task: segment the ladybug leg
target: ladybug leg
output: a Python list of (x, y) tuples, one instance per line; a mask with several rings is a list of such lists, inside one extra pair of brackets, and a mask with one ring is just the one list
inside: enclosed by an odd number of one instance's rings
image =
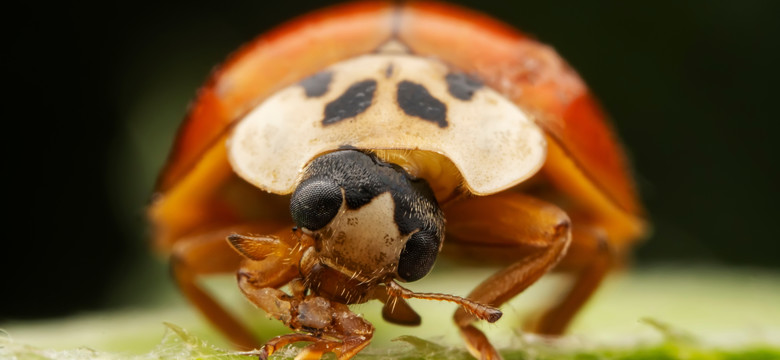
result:
[[(226, 235), (236, 231), (245, 232), (255, 232), (265, 230), (257, 226), (241, 226), (217, 230), (178, 240), (172, 249), (171, 262), (171, 271), (181, 291), (194, 306), (232, 342), (241, 348), (250, 349), (259, 347), (257, 341), (245, 325), (240, 322), (219, 303), (206, 291), (198, 285), (198, 279), (203, 276), (213, 274), (223, 274), (237, 271), (242, 260), (240, 255), (233, 250), (225, 239)], [(274, 225), (275, 230), (279, 225)]]
[[(304, 348), (295, 358), (295, 360), (320, 360), (327, 352), (333, 352), (339, 360), (347, 360), (352, 358), (369, 344), (373, 331), (373, 327), (371, 332), (363, 335), (348, 336), (341, 341), (330, 341), (322, 339)], [(291, 336), (300, 335), (298, 334), (292, 334)]]
[(232, 342), (241, 348), (248, 349), (256, 348), (258, 344), (247, 327), (240, 322), (197, 283), (198, 278), (205, 275), (227, 273), (236, 271), (241, 261), (240, 256), (234, 252), (226, 242), (223, 231), (219, 235), (209, 236), (200, 236), (196, 239), (179, 241), (174, 248), (170, 261), (172, 273), (182, 293), (194, 306)]
[(411, 306), (401, 297), (390, 297), (385, 289), (381, 289), (380, 291), (376, 291), (374, 295), (375, 298), (383, 303), (382, 313), (383, 319), (391, 323), (407, 326), (418, 326), (421, 322), (421, 318)]
[(612, 266), (614, 257), (605, 231), (596, 226), (575, 218), (572, 230), (572, 242), (567, 254), (555, 269), (576, 274), (576, 278), (572, 286), (559, 302), (547, 310), (536, 320), (526, 324), (527, 329), (537, 333), (555, 335), (563, 333), (572, 319), (592, 295), (599, 286)]
[[(278, 350), (288, 345), (300, 342), (318, 342), (322, 340), (318, 337), (313, 335), (295, 333), (297, 334), (287, 334), (274, 337), (265, 343), (258, 354), (259, 360), (265, 360), (267, 359)], [(299, 359), (300, 353), (295, 359)], [(312, 359), (320, 359), (318, 356)], [(302, 357), (305, 359), (310, 359), (307, 357)]]
[(361, 335), (356, 335), (345, 338), (340, 349), (333, 351), (336, 353), (339, 360), (347, 360), (352, 358), (369, 344), (374, 330), (372, 325), (370, 330), (363, 325), (363, 330)]
[[(554, 205), (520, 193), (504, 193), (491, 196), (472, 198), (448, 206), (445, 211), (448, 222), (448, 245), (468, 249), (460, 255), (472, 258), (479, 255), (482, 248), (492, 252), (498, 248), (502, 254), (514, 256), (513, 263), (485, 280), (470, 293), (469, 298), (479, 303), (495, 306), (499, 306), (524, 290), (552, 268), (566, 252), (571, 238), (571, 223), (567, 214)], [(455, 312), (454, 320), (459, 327), (470, 351), (475, 357), (483, 359), (500, 359), (501, 357), (482, 332), (472, 325), (475, 318), (461, 308)]]
[[(301, 291), (294, 291), (293, 295), (289, 295), (280, 290), (270, 287), (263, 287), (266, 283), (263, 272), (241, 270), (238, 276), (239, 287), (250, 301), (290, 328), (301, 333), (282, 335), (268, 341), (262, 348), (259, 355), (260, 359), (265, 359), (279, 349), (287, 345), (298, 342), (313, 342), (306, 347), (295, 357), (299, 360), (308, 359), (320, 359), (326, 352), (332, 352), (341, 360), (349, 359), (368, 345), (375, 329), (371, 324), (350, 310), (346, 305), (330, 301), (325, 298), (313, 295), (307, 295)], [(291, 279), (291, 287), (296, 288), (297, 279)], [(297, 270), (293, 276), (297, 275)]]
[(314, 335), (297, 333), (295, 334), (288, 334), (279, 336), (270, 340), (264, 345), (259, 354), (259, 359), (264, 360), (268, 358), (271, 354), (287, 345), (299, 342), (313, 342), (312, 344), (305, 347), (296, 355), (295, 360), (320, 360), (327, 352), (333, 352), (339, 360), (347, 360), (353, 357), (370, 343), (370, 337), (358, 336), (351, 336), (346, 338), (342, 341), (327, 340)]

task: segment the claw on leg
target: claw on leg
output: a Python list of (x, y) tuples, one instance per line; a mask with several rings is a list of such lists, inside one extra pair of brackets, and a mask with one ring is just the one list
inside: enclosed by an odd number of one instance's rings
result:
[(263, 346), (259, 355), (259, 359), (265, 360), (274, 353), (285, 346), (291, 344), (298, 342), (318, 342), (323, 340), (317, 336), (306, 334), (287, 334), (285, 335), (281, 335), (269, 340)]
[(340, 341), (325, 339), (321, 337), (309, 334), (289, 334), (279, 336), (268, 341), (262, 348), (259, 354), (259, 360), (265, 360), (278, 350), (288, 345), (299, 342), (311, 342), (312, 344), (306, 346), (296, 355), (295, 360), (320, 360), (326, 353), (333, 352), (339, 360), (345, 360), (353, 357), (370, 343), (371, 336), (360, 335), (356, 336), (349, 336)]
[(322, 359), (323, 355), (329, 352), (334, 352), (338, 357), (339, 353), (337, 349), (343, 344), (335, 341), (329, 341), (321, 340), (319, 341), (307, 346), (295, 357), (295, 360), (317, 360)]

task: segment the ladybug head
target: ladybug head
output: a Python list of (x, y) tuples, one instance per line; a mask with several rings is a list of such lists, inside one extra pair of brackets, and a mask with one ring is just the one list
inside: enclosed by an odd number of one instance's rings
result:
[(316, 158), (306, 169), (303, 177), (292, 195), (290, 206), (291, 215), (297, 226), (315, 238), (317, 257), (322, 264), (349, 276), (371, 281), (384, 281), (391, 277), (407, 281), (419, 280), (430, 271), (441, 247), (444, 231), (443, 215), (427, 182), (423, 179), (413, 178), (399, 166), (381, 161), (373, 154), (355, 150), (339, 150)]

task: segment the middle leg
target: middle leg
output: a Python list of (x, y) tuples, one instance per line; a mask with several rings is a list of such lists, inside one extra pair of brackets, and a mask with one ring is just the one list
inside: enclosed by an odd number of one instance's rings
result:
[[(520, 254), (520, 258), (484, 281), (471, 292), (469, 298), (477, 302), (493, 306), (499, 306), (523, 291), (551, 269), (565, 254), (571, 240), (571, 223), (567, 214), (554, 205), (526, 195), (508, 192), (491, 196), (467, 199), (447, 207), (445, 211), (448, 222), (447, 242), (470, 256), (488, 248), (492, 254), (501, 253), (507, 256)], [(475, 318), (462, 309), (457, 309), (454, 318), (473, 356), (483, 359), (500, 359), (501, 357), (482, 332), (473, 325)], [(509, 249), (510, 251), (494, 251), (497, 249)]]
[(538, 317), (526, 322), (525, 328), (538, 334), (557, 335), (562, 334), (575, 316), (597, 289), (613, 265), (615, 256), (615, 250), (611, 247), (607, 233), (595, 223), (586, 219), (575, 217), (572, 232), (573, 239), (567, 254), (556, 267), (556, 271), (562, 271), (574, 277), (574, 281), (568, 290), (557, 303), (546, 309)]

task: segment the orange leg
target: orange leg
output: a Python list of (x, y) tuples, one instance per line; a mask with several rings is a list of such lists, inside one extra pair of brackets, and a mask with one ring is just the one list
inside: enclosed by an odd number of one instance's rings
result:
[[(493, 253), (501, 253), (505, 256), (514, 256), (515, 262), (491, 276), (472, 291), (468, 298), (480, 303), (498, 307), (524, 290), (552, 268), (564, 255), (570, 242), (571, 234), (569, 217), (557, 207), (549, 203), (518, 193), (503, 193), (491, 196), (472, 198), (453, 204), (445, 209), (448, 222), (447, 245), (462, 250), (461, 256), (471, 257), (478, 256), (483, 249)], [(470, 351), (475, 357), (483, 359), (500, 359), (501, 357), (482, 332), (472, 325), (475, 318), (460, 307), (456, 312), (454, 318)]]
[[(288, 334), (275, 337), (267, 341), (258, 354), (260, 360), (265, 360), (278, 350), (288, 345), (300, 342), (312, 342), (316, 343), (322, 341), (319, 337), (307, 334), (299, 334)], [(297, 355), (295, 359), (298, 359)]]
[(258, 355), (261, 360), (267, 359), (271, 354), (287, 345), (299, 342), (311, 342), (313, 343), (305, 347), (296, 355), (295, 360), (320, 360), (327, 352), (333, 352), (339, 360), (347, 360), (353, 357), (370, 343), (371, 336), (351, 336), (347, 337), (341, 341), (331, 340), (326, 340), (316, 336), (308, 334), (295, 333), (278, 336), (268, 341)]
[[(264, 345), (259, 354), (260, 359), (265, 359), (284, 346), (298, 342), (312, 342), (297, 355), (295, 359), (320, 359), (326, 352), (332, 352), (340, 359), (349, 359), (370, 343), (374, 330), (373, 326), (360, 316), (352, 313), (346, 305), (330, 301), (325, 298), (313, 295), (306, 295), (300, 291), (294, 291), (292, 296), (272, 287), (264, 287), (267, 283), (265, 273), (270, 267), (258, 266), (256, 271), (242, 267), (238, 277), (239, 287), (249, 300), (272, 316), (299, 333), (282, 335), (270, 340)], [(298, 279), (287, 279), (293, 289), (297, 287)], [(256, 262), (276, 261), (274, 257), (269, 257), (265, 260)], [(290, 276), (298, 275), (297, 272), (290, 272)], [(286, 272), (283, 268), (277, 272)]]
[(408, 326), (418, 326), (421, 322), (421, 318), (411, 306), (402, 297), (396, 297), (390, 298), (384, 288), (382, 291), (376, 291), (374, 296), (383, 303), (382, 313), (383, 319), (391, 323)]
[(575, 273), (577, 277), (572, 286), (559, 302), (544, 312), (536, 321), (528, 323), (526, 327), (531, 331), (542, 334), (557, 335), (563, 333), (573, 318), (596, 290), (612, 266), (613, 254), (609, 246), (609, 242), (604, 231), (597, 227), (576, 219), (572, 230), (573, 239), (567, 255), (562, 259), (556, 270), (560, 270)]
[(202, 276), (213, 274), (229, 273), (237, 271), (242, 261), (242, 257), (232, 249), (225, 239), (231, 232), (267, 232), (268, 228), (278, 229), (279, 224), (269, 224), (265, 226), (238, 226), (217, 230), (191, 237), (178, 240), (172, 251), (171, 260), (171, 271), (181, 291), (188, 299), (213, 324), (232, 342), (241, 349), (250, 349), (257, 348), (259, 344), (248, 328), (231, 314), (206, 291), (198, 285), (198, 279)]
[(339, 350), (342, 345), (339, 341), (322, 341), (322, 339), (318, 339), (316, 342), (305, 347), (295, 358), (295, 360), (320, 360), (325, 353), (332, 352), (338, 354)]
[[(295, 358), (295, 360), (318, 360), (322, 358), (325, 353), (333, 352), (339, 360), (347, 360), (353, 357), (370, 343), (371, 333), (366, 336), (351, 336), (347, 337), (341, 341), (328, 341), (320, 339), (316, 342), (305, 347)], [(299, 334), (290, 334), (289, 337), (294, 338), (300, 336), (308, 336)], [(299, 341), (312, 341), (310, 340), (296, 340)], [(291, 341), (291, 343), (296, 341)]]

